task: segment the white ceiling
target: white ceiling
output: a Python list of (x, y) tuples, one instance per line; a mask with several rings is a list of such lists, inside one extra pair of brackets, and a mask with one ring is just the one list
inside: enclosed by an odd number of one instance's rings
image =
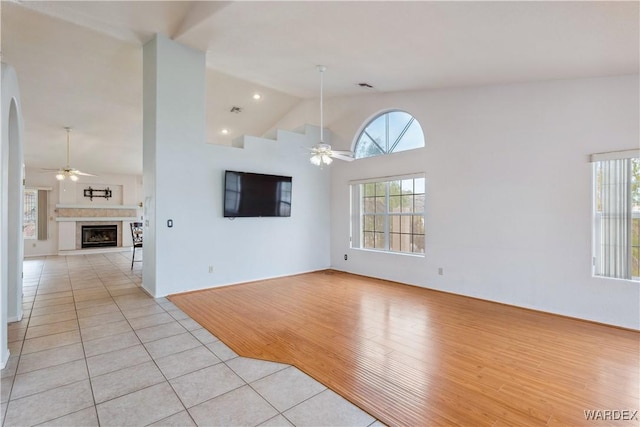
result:
[[(88, 172), (142, 174), (142, 45), (158, 31), (190, 47), (207, 52), (207, 142), (225, 144), (243, 133), (261, 135), (303, 98), (318, 96), (317, 63), (329, 66), (325, 76), (325, 95), (331, 96), (556, 79), (634, 74), (639, 71), (639, 2), (418, 2), (381, 1), (217, 2), (210, 1), (142, 2), (114, 1), (58, 2), (2, 1), (2, 60), (16, 68), (21, 88), (25, 129), (25, 162), (28, 167), (57, 168), (65, 165), (65, 126), (73, 126), (71, 166)], [(243, 107), (240, 114), (229, 113), (231, 106)], [(359, 88), (360, 81), (372, 84), (374, 89)], [(257, 91), (264, 96), (259, 102), (250, 97)], [(227, 137), (219, 133), (223, 127), (232, 131)]]

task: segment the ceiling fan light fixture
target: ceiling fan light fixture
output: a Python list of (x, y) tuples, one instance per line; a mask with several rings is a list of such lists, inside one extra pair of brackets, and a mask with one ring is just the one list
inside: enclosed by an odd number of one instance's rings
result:
[(55, 174), (57, 175), (55, 176), (58, 181), (61, 181), (65, 179), (65, 175), (62, 173), (57, 173), (59, 174)]
[(330, 144), (324, 142), (324, 132), (323, 95), (323, 74), (327, 67), (318, 64), (317, 69), (320, 74), (320, 103), (319, 107), (320, 113), (320, 141), (311, 148), (311, 153), (310, 162), (314, 165), (322, 167), (324, 165), (330, 165), (333, 161), (334, 157), (342, 160), (349, 161), (353, 160), (352, 153), (341, 151), (333, 151)]
[(79, 179), (77, 175), (73, 174), (70, 174), (69, 176), (70, 180), (75, 182)]

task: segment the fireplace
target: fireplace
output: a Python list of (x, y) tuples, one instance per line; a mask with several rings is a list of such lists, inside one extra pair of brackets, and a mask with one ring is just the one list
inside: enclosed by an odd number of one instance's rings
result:
[(81, 248), (88, 248), (116, 247), (118, 244), (118, 234), (117, 225), (83, 225), (81, 233)]

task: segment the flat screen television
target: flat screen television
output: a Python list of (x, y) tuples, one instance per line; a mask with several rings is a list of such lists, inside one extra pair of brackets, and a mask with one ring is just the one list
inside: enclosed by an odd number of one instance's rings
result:
[(271, 175), (246, 172), (231, 171), (227, 170), (225, 174), (224, 201), (224, 217), (289, 217), (291, 213), (292, 178), (288, 176)]

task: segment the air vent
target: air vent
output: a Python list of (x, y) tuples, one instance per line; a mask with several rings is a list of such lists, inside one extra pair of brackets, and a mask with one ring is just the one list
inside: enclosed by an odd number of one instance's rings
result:
[(362, 83), (358, 83), (357, 85), (363, 88), (373, 88), (373, 86), (367, 83), (363, 82)]
[(242, 109), (241, 107), (233, 106), (232, 107), (230, 110), (230, 112), (238, 114), (241, 113)]

